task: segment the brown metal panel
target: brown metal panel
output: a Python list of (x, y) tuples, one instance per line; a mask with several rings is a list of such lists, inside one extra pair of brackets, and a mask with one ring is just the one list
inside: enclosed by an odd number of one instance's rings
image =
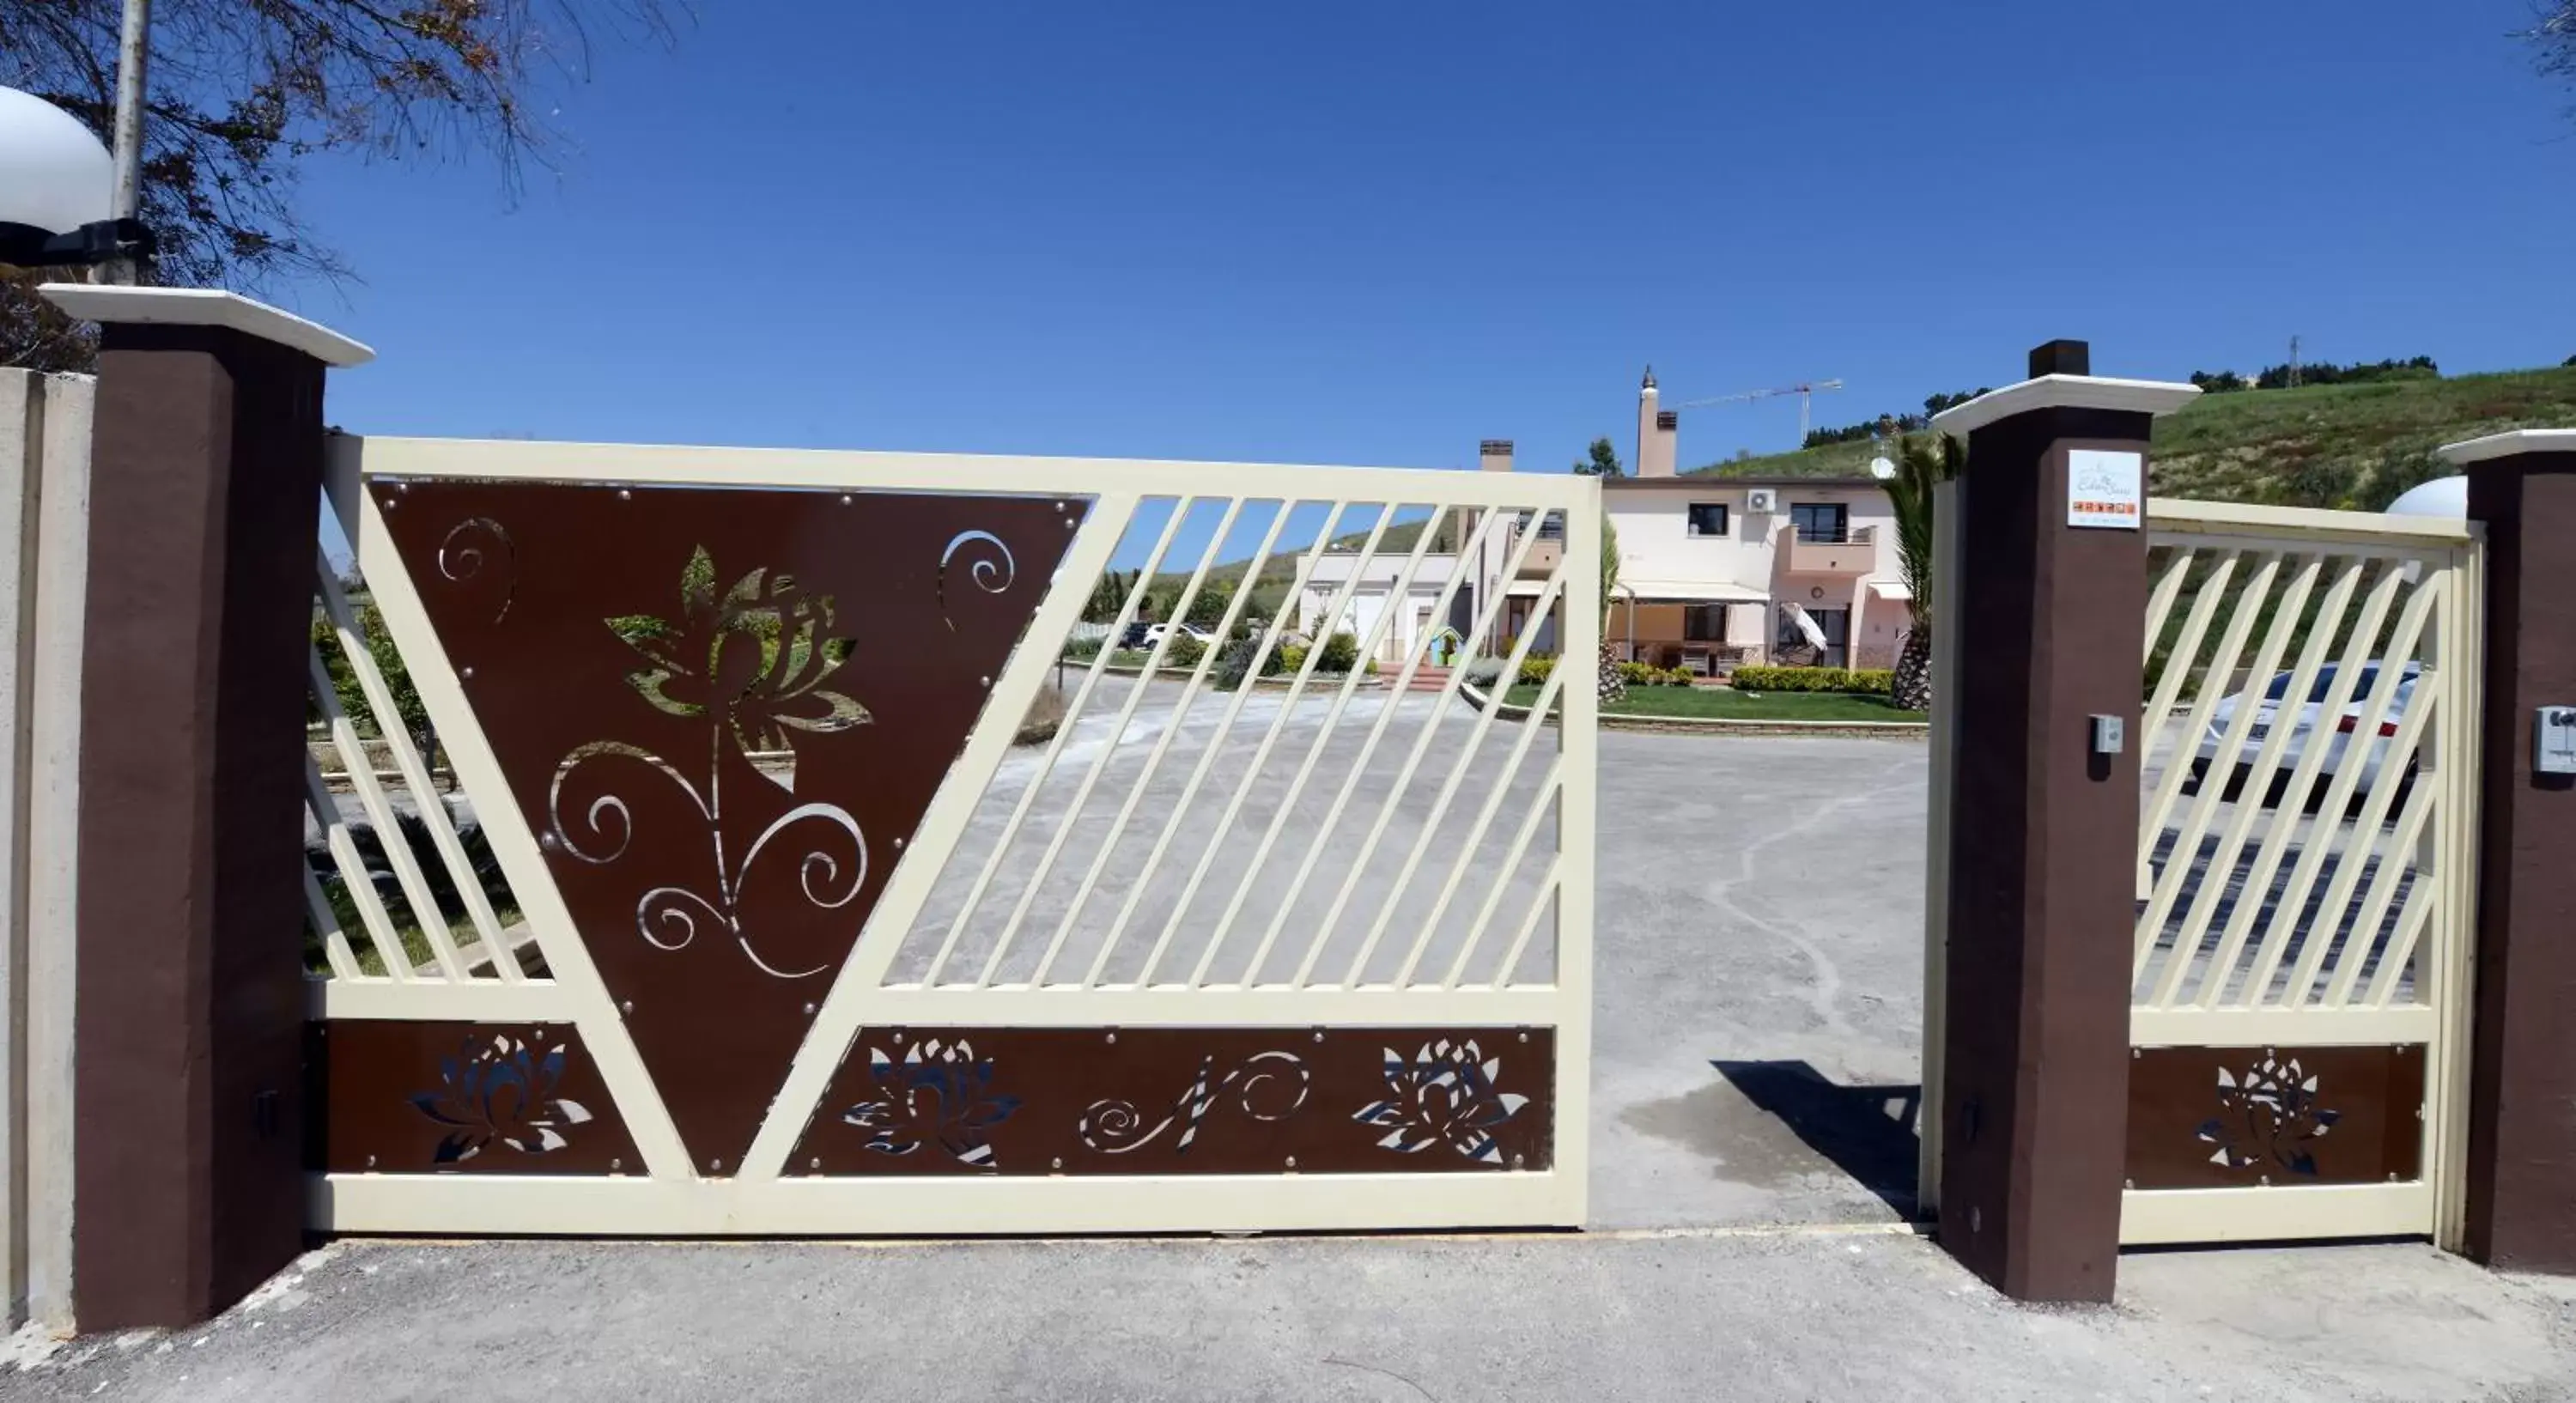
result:
[(1552, 1165), (1555, 1037), (1551, 1029), (918, 1028), (861, 1030), (786, 1168), (791, 1175), (1427, 1173), (1548, 1169)]
[(700, 1172), (725, 1174), (738, 1165), (812, 1020), (1080, 523), (1082, 502), (953, 495), (382, 481), (371, 484), (391, 535), (599, 971)]
[(643, 1163), (596, 1066), (573, 1025), (343, 1020), (310, 1025), (308, 1042), (313, 1101), (324, 1116), (308, 1149), (308, 1167), (329, 1172), (556, 1174), (640, 1173)]
[(2173, 1047), (2139, 1049), (2130, 1065), (2126, 1177), (2138, 1190), (2378, 1183), (2421, 1178), (2426, 1057), (2423, 1046)]
[(2576, 703), (2576, 613), (2567, 609), (2569, 542), (2576, 539), (2576, 453), (2535, 453), (2469, 465), (2469, 516), (2486, 524), (2488, 549), (2484, 652), (2475, 999), (2466, 1174), (2466, 1248), (2480, 1261), (2520, 1270), (2576, 1273), (2576, 1095), (2576, 937), (2576, 780), (2533, 770), (2534, 708)]

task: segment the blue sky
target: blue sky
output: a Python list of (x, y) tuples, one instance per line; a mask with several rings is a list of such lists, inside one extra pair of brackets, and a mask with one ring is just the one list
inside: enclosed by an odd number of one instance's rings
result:
[[(379, 363), (334, 379), (332, 419), (361, 432), (1470, 467), (1480, 437), (1517, 439), (1523, 466), (1559, 467), (1604, 433), (1630, 454), (1637, 373), (1651, 360), (1670, 400), (1838, 375), (1851, 388), (1817, 402), (1820, 421), (1856, 421), (1942, 391), (2016, 379), (2026, 347), (2059, 334), (2092, 340), (2097, 373), (2166, 376), (2279, 361), (2293, 332), (2313, 359), (2435, 355), (2448, 372), (2555, 364), (2576, 352), (2576, 118), (2506, 33), (2529, 19), (2525, 0), (1946, 5), (1072, 4), (891, 5), (712, 0), (671, 49), (603, 49), (592, 82), (553, 94), (568, 147), (513, 206), (488, 163), (318, 162), (305, 175), (307, 212), (362, 280), (270, 294), (377, 347)], [(1795, 401), (1686, 415), (1683, 463), (1793, 446)]]

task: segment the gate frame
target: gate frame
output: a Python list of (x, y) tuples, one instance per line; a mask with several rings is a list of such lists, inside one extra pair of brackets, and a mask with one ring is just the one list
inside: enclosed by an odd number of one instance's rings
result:
[[(2157, 498), (2147, 504), (2149, 546), (2198, 542), (2240, 548), (2260, 541), (2292, 549), (2339, 545), (2404, 554), (2450, 572), (2435, 639), (2444, 687), (2429, 773), (2441, 775), (2430, 836), (2441, 876), (2427, 920), (2446, 926), (2438, 960), (2426, 961), (2434, 991), (2425, 1005), (2372, 1014), (2336, 1012), (2332, 1019), (2427, 1025), (2422, 1179), (2400, 1184), (2125, 1190), (2120, 1241), (2128, 1246), (2423, 1235), (2456, 1252), (2463, 1241), (2478, 876), (2477, 870), (2484, 627), (2484, 530), (2478, 523), (2371, 513)], [(2132, 1008), (2132, 1047), (2315, 1045), (2314, 1014), (2296, 1010), (2203, 1013)], [(2232, 1023), (2223, 1042), (2188, 1036), (2202, 1020)], [(2368, 1047), (2386, 1039), (2338, 1037), (2330, 1041)], [(2142, 831), (2139, 862), (2143, 871), (2152, 836)], [(2152, 740), (2152, 718), (2140, 728), (2140, 747)]]
[[(526, 1175), (313, 1174), (309, 1221), (317, 1230), (718, 1235), (1228, 1231), (1582, 1225), (1587, 1205), (1597, 697), (1589, 686), (1562, 689), (1554, 982), (1489, 988), (1288, 987), (974, 988), (885, 986), (883, 976), (967, 824), (1010, 745), (1011, 725), (1040, 690), (1089, 591), (1062, 583), (1097, 578), (1144, 499), (1201, 497), (1564, 512), (1563, 657), (1599, 656), (1599, 484), (1587, 478), (1414, 470), (339, 436), (328, 447), (328, 496), (466, 793), (493, 797), (477, 813), (555, 979), (473, 983), (313, 981), (313, 1017), (564, 1021), (576, 1024), (646, 1162), (647, 1174), (607, 1180)], [(1092, 502), (1026, 636), (994, 681), (991, 700), (868, 920), (871, 931), (837, 975), (753, 1145), (736, 1174), (698, 1176), (581, 941), (525, 820), (363, 482), (380, 477), (1083, 496)], [(1514, 1026), (1555, 1028), (1552, 1165), (1545, 1170), (1444, 1174), (798, 1177), (782, 1169), (861, 1026), (1414, 1028)]]

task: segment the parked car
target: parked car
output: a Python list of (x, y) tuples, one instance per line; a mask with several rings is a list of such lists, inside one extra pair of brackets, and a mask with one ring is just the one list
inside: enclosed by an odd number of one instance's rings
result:
[[(2382, 663), (2366, 663), (2345, 705), (2328, 726), (2323, 707), (2338, 677), (2336, 665), (2322, 666), (2305, 699), (2293, 708), (2283, 705), (2295, 676), (2287, 672), (2276, 675), (2259, 699), (2222, 796), (2237, 800), (2249, 779), (2253, 759), (2278, 725), (2291, 726), (2262, 803), (2280, 805), (2311, 744), (2323, 744), (2310, 794), (2301, 797), (2303, 806), (2312, 810), (2321, 803), (2328, 784), (2350, 764), (2360, 765), (2351, 791), (2356, 802), (2372, 793), (2390, 762), (2389, 752), (2422, 674), (2421, 663), (2406, 662), (2374, 735), (2363, 737), (2357, 762), (2354, 757), (2356, 733), (2379, 683)], [(2197, 793), (2217, 759), (2247, 694), (2240, 693), (2221, 698), (2200, 741), (2186, 792)], [(2411, 752), (2405, 759), (2389, 812), (2401, 806), (2416, 774), (2417, 760)]]
[(1175, 629), (1183, 636), (1191, 638), (1204, 645), (1213, 643), (1213, 635), (1203, 629), (1185, 622), (1176, 624), (1166, 622), (1146, 625), (1139, 647), (1151, 648), (1159, 645), (1167, 633)]

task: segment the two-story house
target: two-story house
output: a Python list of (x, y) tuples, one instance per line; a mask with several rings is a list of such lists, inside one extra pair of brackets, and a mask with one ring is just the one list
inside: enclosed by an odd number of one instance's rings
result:
[[(1640, 390), (1636, 474), (1604, 481), (1605, 511), (1616, 533), (1620, 567), (1603, 635), (1624, 657), (1715, 672), (1743, 662), (1791, 661), (1833, 666), (1893, 667), (1908, 620), (1892, 508), (1875, 479), (1687, 476), (1676, 473), (1677, 414), (1659, 408), (1651, 372)], [(1505, 542), (1469, 576), (1504, 594), (1498, 642), (1525, 631), (1540, 581), (1557, 567), (1561, 526), (1545, 521), (1517, 581), (1499, 581), (1513, 543)], [(1485, 471), (1511, 471), (1512, 444), (1488, 440), (1479, 457)], [(1535, 651), (1554, 652), (1552, 621), (1542, 620)]]

